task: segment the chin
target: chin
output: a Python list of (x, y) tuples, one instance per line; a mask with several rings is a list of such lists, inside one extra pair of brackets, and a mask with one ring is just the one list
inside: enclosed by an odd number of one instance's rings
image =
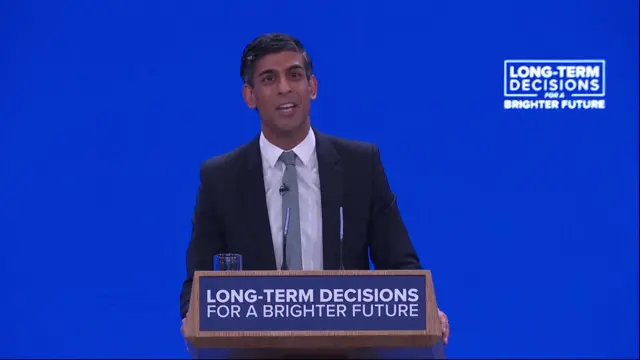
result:
[(276, 121), (276, 128), (280, 131), (285, 133), (297, 131), (304, 127), (305, 123), (304, 120), (300, 121), (294, 121), (291, 119), (281, 119), (280, 121)]

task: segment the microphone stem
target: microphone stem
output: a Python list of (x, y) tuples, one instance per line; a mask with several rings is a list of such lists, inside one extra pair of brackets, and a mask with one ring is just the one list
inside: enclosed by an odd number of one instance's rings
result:
[(283, 248), (281, 270), (288, 270), (287, 259), (286, 251), (287, 247), (286, 248), (287, 242), (287, 237), (289, 228), (290, 216), (290, 208), (287, 208), (286, 210), (283, 229), (283, 245), (282, 250)]
[(287, 259), (286, 248), (286, 234), (283, 234), (283, 250), (282, 259), (281, 270), (288, 270), (287, 266), (287, 262), (286, 257)]
[(339, 235), (340, 239), (340, 252), (339, 256), (340, 262), (340, 270), (345, 270), (343, 262), (344, 234), (344, 224), (343, 211), (343, 207), (340, 207), (339, 211), (340, 221)]

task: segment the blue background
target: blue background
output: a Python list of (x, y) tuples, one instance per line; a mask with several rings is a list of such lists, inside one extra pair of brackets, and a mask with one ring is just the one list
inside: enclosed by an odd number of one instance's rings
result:
[[(426, 286), (424, 276), (333, 276), (329, 277), (309, 276), (300, 277), (296, 276), (245, 277), (209, 276), (200, 279), (200, 331), (303, 331), (307, 330), (340, 331), (373, 330), (426, 330)], [(345, 299), (358, 297), (354, 294), (343, 296), (337, 301), (332, 297), (321, 302), (321, 289), (326, 289), (332, 292), (336, 289), (375, 290), (389, 289), (392, 291), (412, 288), (417, 290), (418, 300), (395, 301), (393, 296), (387, 303), (381, 300), (368, 302), (362, 301), (349, 302)], [(222, 303), (218, 302), (210, 305), (206, 291), (210, 290), (215, 301), (217, 291), (222, 289), (230, 290), (254, 290), (261, 298), (252, 303), (235, 301), (231, 299)], [(312, 301), (283, 301), (286, 297), (276, 303), (276, 295), (272, 292), (269, 299), (264, 292), (265, 289), (295, 289), (312, 290)], [(306, 316), (264, 316), (263, 307), (268, 304), (272, 315), (276, 307), (285, 306), (292, 310), (284, 310), (285, 314), (292, 313), (310, 314)], [(230, 316), (230, 310), (234, 305), (238, 306), (240, 316)], [(216, 306), (215, 312), (208, 318), (208, 305)], [(250, 305), (255, 308), (254, 316), (247, 316)], [(340, 316), (339, 307), (344, 307), (344, 316)], [(325, 306), (321, 309), (315, 305), (323, 305), (331, 306), (331, 311)], [(302, 311), (314, 307), (313, 313)], [(226, 306), (227, 310), (216, 310), (221, 306)], [(400, 306), (404, 306), (404, 314), (398, 310)], [(374, 304), (387, 305), (379, 309)], [(354, 312), (355, 304), (359, 305), (358, 311)], [(334, 314), (329, 317), (327, 310)], [(389, 295), (383, 294), (384, 299)], [(413, 316), (405, 314), (417, 314)]]
[[(402, 212), (425, 267), (433, 270), (438, 303), (450, 316), (452, 334), (447, 352), (450, 357), (539, 356), (638, 357), (638, 4), (637, 0), (425, 1), (396, 1), (373, 4), (364, 0), (316, 2), (288, 1), (29, 1), (7, 0), (0, 2), (0, 205), (1, 357), (188, 357), (179, 330), (179, 293), (185, 273), (185, 255), (198, 180), (198, 166), (203, 160), (241, 145), (258, 134), (259, 118), (242, 103), (239, 64), (244, 44), (263, 32), (284, 31), (300, 37), (314, 58), (319, 82), (319, 98), (312, 106), (312, 122), (323, 132), (378, 144)], [(504, 59), (605, 59), (607, 63), (607, 109), (599, 111), (503, 111), (503, 60)]]

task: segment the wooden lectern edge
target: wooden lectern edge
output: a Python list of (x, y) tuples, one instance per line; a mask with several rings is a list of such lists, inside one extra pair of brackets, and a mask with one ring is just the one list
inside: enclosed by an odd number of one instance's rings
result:
[(187, 337), (188, 342), (197, 348), (217, 348), (221, 349), (248, 348), (297, 349), (315, 349), (320, 350), (370, 348), (397, 348), (430, 347), (434, 345), (440, 340), (440, 336), (430, 335), (394, 335), (380, 331), (378, 335), (361, 335), (349, 337), (341, 336), (327, 336), (317, 335), (300, 336), (286, 335), (267, 337), (258, 336), (254, 337), (247, 336), (214, 338), (200, 337)]
[(240, 331), (200, 331), (199, 301), (190, 301), (187, 317), (186, 339), (196, 347), (227, 348), (305, 348), (314, 347), (319, 349), (324, 348), (342, 348), (371, 347), (367, 344), (376, 344), (376, 347), (419, 347), (432, 346), (441, 339), (442, 330), (440, 322), (433, 283), (430, 270), (333, 270), (311, 271), (195, 271), (190, 299), (199, 299), (199, 277), (220, 276), (244, 277), (249, 276), (352, 276), (357, 275), (374, 276), (386, 276), (390, 275), (407, 276), (425, 276), (426, 285), (427, 309), (426, 313), (427, 330), (423, 331)]
[(235, 277), (252, 276), (330, 276), (345, 275), (347, 276), (362, 275), (374, 276), (379, 275), (385, 276), (392, 275), (409, 276), (413, 275), (418, 276), (426, 276), (431, 278), (431, 270), (289, 270), (285, 271), (275, 270), (243, 271), (216, 271), (208, 270), (206, 271), (196, 271), (194, 274), (194, 283), (199, 277), (206, 276), (231, 276)]

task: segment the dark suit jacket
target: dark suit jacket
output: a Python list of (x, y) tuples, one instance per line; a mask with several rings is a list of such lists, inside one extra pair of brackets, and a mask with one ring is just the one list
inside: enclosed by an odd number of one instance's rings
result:
[[(343, 264), (346, 269), (369, 269), (369, 254), (376, 269), (421, 269), (420, 263), (399, 212), (395, 197), (390, 188), (380, 157), (378, 149), (375, 145), (342, 139), (322, 134), (315, 130), (321, 192), (323, 247), (324, 270), (338, 269), (340, 261), (339, 208), (343, 206)], [(183, 284), (181, 295), (181, 314), (184, 318), (189, 305), (194, 271), (213, 269), (213, 256), (219, 253), (237, 253), (243, 255), (243, 270), (277, 270), (266, 203), (259, 136), (250, 142), (229, 153), (208, 160), (202, 164), (200, 171), (201, 180), (193, 216), (193, 231), (187, 253), (187, 277)]]

